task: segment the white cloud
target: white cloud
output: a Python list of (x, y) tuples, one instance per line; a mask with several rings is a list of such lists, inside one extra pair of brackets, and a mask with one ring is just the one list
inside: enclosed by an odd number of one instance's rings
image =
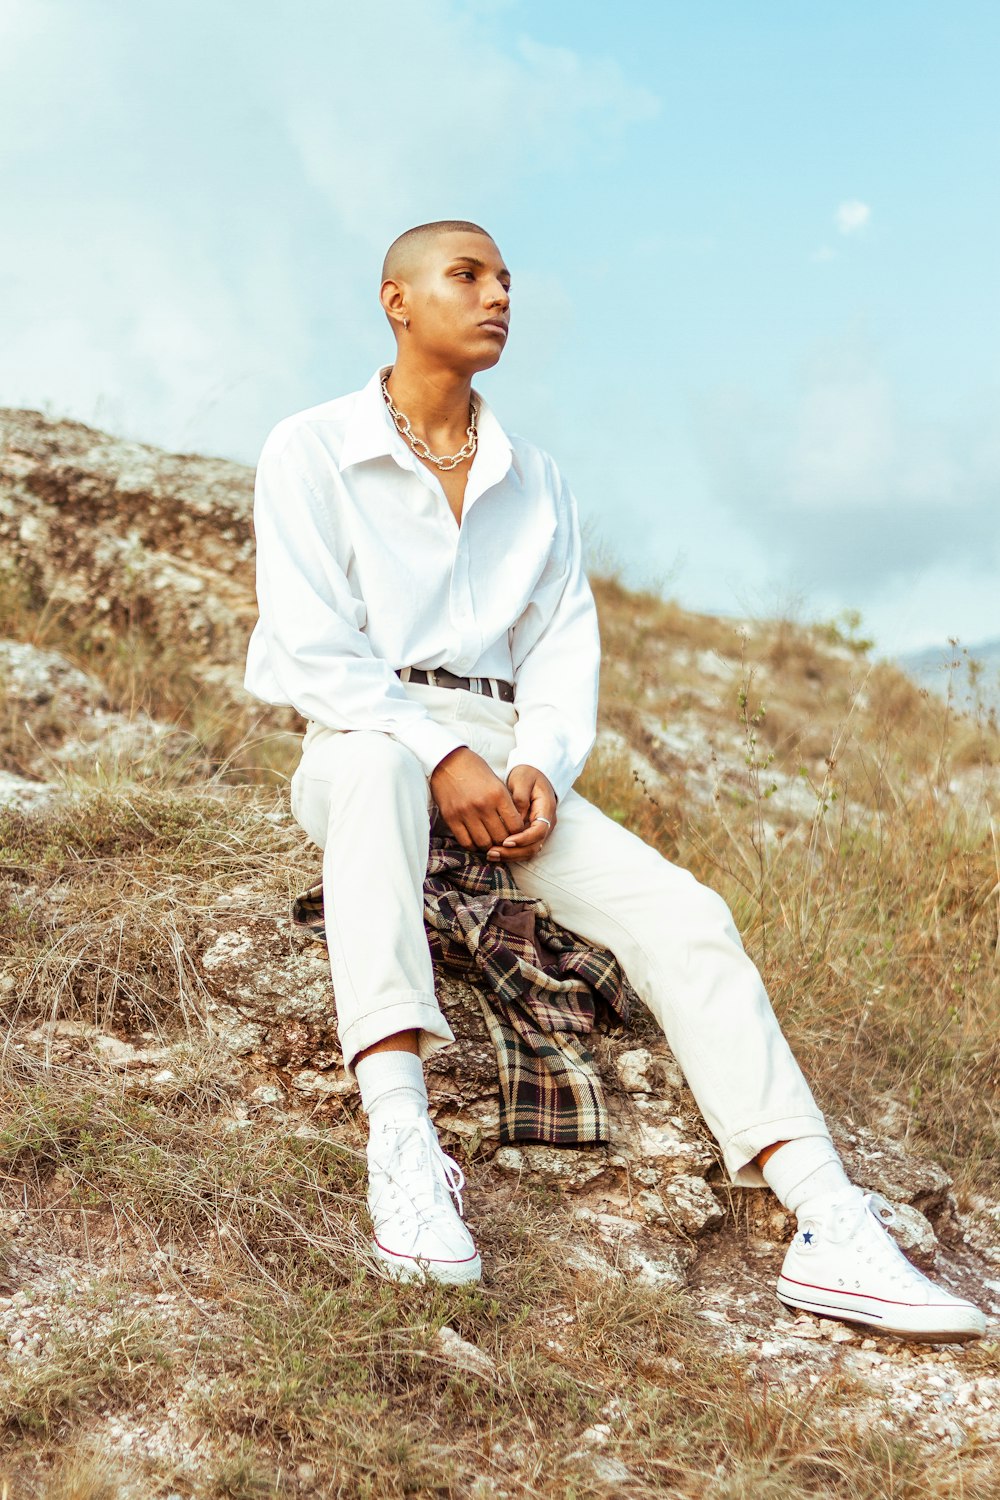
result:
[[(630, 84), (614, 61), (584, 59), (568, 48), (550, 47), (522, 35), (513, 47), (502, 47), (452, 0), (423, 0), (419, 27), (413, 27), (410, 0), (376, 8), (358, 7), (352, 14), (349, 47), (357, 64), (338, 70), (335, 92), (331, 96), (328, 58), (320, 51), (286, 58), (280, 89), (290, 135), (311, 185), (326, 197), (351, 232), (379, 251), (408, 225), (441, 217), (467, 217), (491, 227), (523, 189), (524, 177), (567, 170), (579, 153), (612, 151), (625, 126), (654, 116), (658, 100), (647, 90)], [(398, 31), (406, 36), (406, 47), (386, 47), (386, 36)]]
[(850, 199), (839, 204), (834, 217), (834, 221), (839, 232), (844, 235), (848, 235), (862, 231), (867, 227), (871, 217), (871, 209), (869, 205), (857, 199)]
[(856, 336), (816, 350), (800, 375), (798, 394), (788, 406), (771, 405), (745, 388), (719, 389), (702, 400), (696, 410), (697, 440), (712, 499), (767, 546), (775, 575), (815, 592), (838, 593), (862, 605), (917, 583), (931, 571), (965, 576), (970, 597), (979, 587), (993, 599), (1000, 558), (1000, 532), (996, 520), (1000, 483), (1000, 446), (988, 416), (996, 395), (985, 391), (968, 401), (961, 417), (946, 421), (905, 406), (871, 345)]
[[(284, 10), (268, 4), (203, 6), (196, 0), (150, 0), (141, 7), (75, 6), (48, 0), (6, 0), (8, 50), (0, 55), (0, 137), (15, 144), (0, 169), (6, 231), (0, 245), (0, 286), (5, 312), (0, 357), (0, 404), (41, 406), (172, 447), (231, 453), (253, 460), (272, 420), (366, 378), (387, 328), (376, 299), (380, 255), (392, 237), (413, 222), (458, 214), (492, 226), (515, 270), (522, 260), (502, 226), (519, 220), (519, 196), (530, 176), (559, 176), (560, 187), (594, 156), (615, 155), (628, 128), (656, 113), (656, 97), (630, 83), (615, 63), (540, 44), (499, 27), (495, 0), (470, 7), (461, 0), (387, 0), (377, 8), (304, 0)], [(536, 309), (543, 330), (568, 316), (546, 263), (534, 278), (521, 273), (515, 313)], [(569, 200), (584, 224), (590, 205), (577, 187)]]

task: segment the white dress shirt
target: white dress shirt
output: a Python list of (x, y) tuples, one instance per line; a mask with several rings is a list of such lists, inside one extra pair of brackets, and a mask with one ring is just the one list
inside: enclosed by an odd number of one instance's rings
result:
[(250, 638), (244, 686), (268, 703), (293, 705), (302, 716), (334, 729), (382, 729), (413, 749), (428, 776), (445, 756), (464, 742), (457, 730), (435, 721), (395, 674), (397, 667), (447, 668), (459, 675), (506, 678), (515, 684), (516, 739), (505, 770), (524, 763), (543, 771), (561, 798), (579, 775), (595, 740), (600, 653), (596, 605), (583, 567), (577, 502), (548, 453), (504, 430), (480, 393), (479, 444), (468, 474), (460, 525), (437, 478), (413, 453), (387, 412), (379, 383), (386, 364), (359, 390), (279, 420), (264, 442), (256, 473), (254, 513), (259, 619)]

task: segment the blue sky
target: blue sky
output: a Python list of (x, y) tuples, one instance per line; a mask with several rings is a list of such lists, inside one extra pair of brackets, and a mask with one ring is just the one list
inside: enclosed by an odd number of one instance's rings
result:
[(504, 423), (552, 452), (577, 493), (594, 558), (618, 562), (628, 583), (658, 587), (693, 608), (825, 618), (856, 608), (884, 650), (1000, 636), (996, 581), (1000, 562), (1000, 102), (1000, 6), (888, 0), (722, 0), (570, 5), (559, 0), (384, 0), (377, 8), (329, 1), (0, 0), (0, 404), (37, 406), (171, 447), (254, 460), (269, 427), (286, 413), (360, 386), (393, 349), (377, 296), (382, 251), (400, 229), (435, 217), (466, 216), (491, 228), (513, 273), (512, 334), (499, 366), (478, 382)]

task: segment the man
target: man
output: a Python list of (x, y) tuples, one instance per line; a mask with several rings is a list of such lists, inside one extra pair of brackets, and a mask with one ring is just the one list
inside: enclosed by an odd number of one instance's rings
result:
[(250, 642), (245, 686), (266, 702), (294, 704), (308, 724), (291, 790), (293, 814), (324, 853), (325, 920), (345, 1069), (358, 1081), (370, 1131), (367, 1154), (375, 1252), (394, 1275), (464, 1283), (480, 1278), (480, 1258), (461, 1211), (462, 1170), (441, 1148), (427, 1109), (422, 1059), (455, 1039), (436, 997), (421, 898), (434, 808), (462, 846), (506, 862), (520, 890), (547, 903), (554, 921), (613, 953), (664, 1031), (737, 1185), (768, 1185), (799, 1221), (777, 1288), (787, 1304), (921, 1338), (967, 1339), (985, 1332), (979, 1309), (937, 1287), (910, 1265), (886, 1233), (890, 1205), (851, 1184), (724, 901), (573, 790), (595, 740), (600, 644), (595, 604), (583, 568), (576, 500), (547, 452), (504, 430), (471, 379), (498, 362), (510, 331), (511, 277), (491, 236), (468, 221), (441, 221), (409, 229), (391, 244), (382, 269), (381, 303), (396, 340), (396, 360), (376, 371), (363, 389), (285, 418), (268, 434), (257, 470), (255, 509), (259, 619)]

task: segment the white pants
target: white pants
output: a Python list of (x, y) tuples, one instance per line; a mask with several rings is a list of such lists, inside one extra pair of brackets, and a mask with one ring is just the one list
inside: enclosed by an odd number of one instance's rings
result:
[[(535, 856), (506, 866), (520, 890), (547, 903), (554, 920), (587, 940), (614, 952), (634, 989), (656, 1018), (720, 1147), (732, 1182), (745, 1187), (764, 1183), (753, 1157), (774, 1141), (830, 1132), (779, 1026), (758, 971), (747, 955), (724, 899), (571, 789), (558, 804), (556, 825)], [(428, 778), (414, 753), (386, 732), (370, 730), (330, 730), (310, 721), (290, 788), (293, 816), (322, 850), (326, 926), (341, 1046), (349, 1075), (360, 1050), (403, 1029), (417, 1029), (422, 1058), (455, 1039), (438, 1003), (422, 913), (433, 801)], [(517, 716), (515, 706), (485, 694), (412, 682), (404, 686), (440, 722), (458, 727), (467, 744), (502, 778)]]

